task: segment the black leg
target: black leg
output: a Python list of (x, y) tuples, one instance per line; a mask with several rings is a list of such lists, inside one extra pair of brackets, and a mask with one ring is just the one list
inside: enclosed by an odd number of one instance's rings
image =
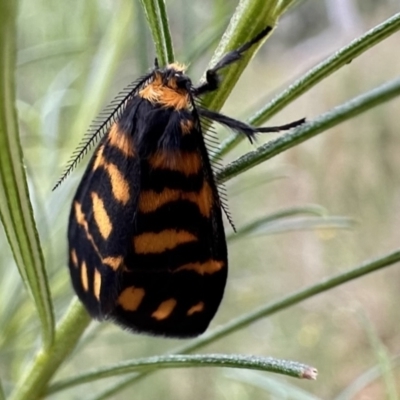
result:
[(305, 122), (305, 118), (283, 125), (279, 126), (263, 127), (255, 127), (229, 117), (219, 113), (204, 108), (198, 107), (198, 111), (199, 115), (208, 118), (225, 126), (239, 133), (245, 134), (252, 143), (254, 137), (256, 133), (277, 132), (287, 130), (300, 125)]

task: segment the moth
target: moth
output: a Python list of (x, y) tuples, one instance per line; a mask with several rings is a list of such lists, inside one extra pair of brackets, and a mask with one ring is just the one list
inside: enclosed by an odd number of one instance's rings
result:
[(303, 123), (303, 119), (282, 126), (268, 127), (254, 127), (200, 106), (199, 99), (205, 94), (217, 90), (220, 85), (220, 71), (239, 60), (249, 48), (263, 39), (273, 29), (268, 26), (250, 41), (223, 56), (217, 64), (206, 72), (205, 81), (195, 86), (180, 63), (174, 63), (160, 67), (156, 59), (154, 68), (122, 91), (85, 137), (56, 187), (61, 183), (97, 139), (101, 138), (88, 165), (74, 197), (69, 219), (68, 234), (70, 275), (75, 292), (92, 317), (99, 320), (111, 320), (125, 328), (135, 332), (181, 338), (197, 336), (205, 331), (220, 305), (226, 283), (228, 263), (221, 202), (204, 139), (205, 124), (216, 122), (244, 135), (251, 141), (257, 132), (273, 132), (290, 129)]

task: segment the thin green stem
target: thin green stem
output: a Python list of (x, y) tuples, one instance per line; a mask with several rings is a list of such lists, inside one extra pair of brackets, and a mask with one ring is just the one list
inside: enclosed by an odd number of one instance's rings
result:
[(317, 372), (314, 368), (304, 364), (292, 361), (278, 359), (270, 357), (247, 356), (232, 354), (233, 355), (221, 354), (199, 354), (197, 355), (175, 355), (155, 356), (127, 361), (114, 366), (102, 368), (84, 373), (74, 377), (57, 382), (49, 388), (48, 393), (49, 394), (71, 387), (101, 379), (134, 372), (173, 368), (223, 367), (245, 369), (260, 370), (266, 372), (272, 372), (303, 379), (316, 379)]
[(170, 62), (174, 61), (173, 49), (170, 31), (169, 29), (167, 16), (165, 8), (165, 2), (162, 0), (140, 0), (145, 13), (153, 39), (159, 64), (162, 65), (166, 65)]
[(171, 34), (169, 27), (168, 16), (166, 10), (166, 5), (164, 0), (158, 0), (158, 6), (160, 18), (160, 21), (162, 25), (162, 29), (164, 41), (166, 56), (168, 63), (173, 63), (175, 60), (174, 54), (173, 45)]
[(38, 354), (30, 367), (18, 383), (14, 391), (11, 395), (10, 400), (27, 400), (38, 399), (42, 397), (46, 390), (48, 383), (64, 360), (70, 355), (84, 331), (92, 320), (76, 297), (57, 327), (55, 339), (51, 347), (47, 349), (43, 349)]
[[(207, 333), (187, 344), (176, 348), (172, 353), (176, 354), (185, 353), (190, 353), (206, 346), (259, 320), (295, 305), (316, 295), (325, 292), (348, 282), (396, 263), (400, 261), (400, 249), (372, 261), (368, 261), (349, 271), (334, 276), (300, 290), (278, 300), (260, 307), (253, 311), (245, 314)], [(106, 399), (140, 379), (141, 379), (152, 372), (146, 372), (127, 379), (113, 386), (92, 400), (102, 400)]]
[[(310, 70), (274, 98), (264, 107), (249, 119), (249, 123), (256, 126), (260, 125), (269, 119), (324, 79), (342, 67), (349, 64), (352, 60), (359, 56), (400, 29), (400, 13), (398, 13), (370, 30), (360, 37), (354, 40), (348, 45), (344, 47)], [(221, 145), (219, 151), (215, 154), (218, 156), (224, 155), (244, 139), (244, 135), (232, 134)]]
[(281, 153), (286, 150), (299, 144), (317, 135), (338, 124), (356, 116), (396, 97), (400, 95), (400, 79), (395, 79), (349, 101), (316, 118), (315, 120), (305, 124), (296, 129), (292, 132), (284, 135), (261, 146), (254, 151), (248, 153), (229, 164), (217, 174), (217, 182), (224, 182), (245, 171)]
[(33, 299), (40, 319), (44, 346), (49, 347), (53, 341), (54, 333), (54, 322), (53, 307), (39, 239), (30, 202), (17, 121), (14, 72), (16, 68), (16, 26), (17, 2), (10, 0), (0, 1), (0, 218), (4, 226), (8, 241), (21, 276)]

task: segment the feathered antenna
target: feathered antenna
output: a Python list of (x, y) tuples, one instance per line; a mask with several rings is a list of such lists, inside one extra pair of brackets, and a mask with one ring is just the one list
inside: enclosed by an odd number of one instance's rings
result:
[(150, 73), (142, 77), (131, 83), (120, 92), (117, 95), (110, 103), (108, 106), (103, 109), (99, 115), (91, 124), (77, 147), (72, 154), (61, 176), (55, 185), (52, 190), (54, 191), (67, 177), (88, 152), (109, 129), (115, 121), (117, 121), (121, 116), (125, 108), (128, 101), (151, 76), (152, 74)]

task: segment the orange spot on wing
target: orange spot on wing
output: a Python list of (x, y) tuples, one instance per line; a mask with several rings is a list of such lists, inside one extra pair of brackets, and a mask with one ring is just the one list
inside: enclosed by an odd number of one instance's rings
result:
[(161, 303), (157, 309), (157, 310), (153, 312), (151, 316), (156, 319), (158, 320), (162, 320), (168, 318), (174, 309), (177, 303), (176, 299), (171, 298)]
[(99, 302), (100, 300), (101, 282), (101, 275), (99, 271), (95, 268), (94, 275), (94, 284), (93, 282), (94, 289), (94, 295)]
[(88, 223), (87, 222), (80, 203), (76, 201), (75, 200), (74, 206), (75, 210), (75, 214), (76, 220), (79, 225), (81, 225), (85, 232), (88, 240), (89, 240), (93, 247), (95, 251), (99, 256), (101, 259), (101, 256), (92, 236), (89, 231)]
[(123, 289), (123, 291), (118, 298), (117, 302), (124, 310), (129, 311), (136, 311), (140, 305), (145, 294), (145, 290), (142, 288), (137, 288), (133, 286)]
[(110, 144), (114, 147), (118, 148), (126, 157), (134, 157), (135, 153), (133, 145), (133, 140), (125, 133), (120, 130), (118, 124), (114, 123), (111, 127), (108, 136), (108, 140)]
[(164, 190), (159, 193), (152, 190), (149, 190), (141, 192), (139, 202), (139, 210), (144, 213), (154, 212), (159, 208), (168, 203), (180, 200), (184, 200), (189, 201), (197, 205), (201, 214), (207, 218), (210, 216), (213, 199), (213, 195), (210, 186), (205, 180), (202, 189), (198, 192), (185, 192), (178, 190), (165, 188)]
[(194, 313), (201, 312), (204, 310), (204, 303), (202, 302), (200, 302), (190, 308), (187, 312), (187, 316), (190, 316), (194, 314)]
[(185, 264), (173, 271), (177, 272), (185, 270), (188, 271), (193, 271), (201, 275), (210, 274), (211, 274), (215, 273), (219, 271), (225, 266), (224, 262), (220, 261), (212, 260), (208, 260), (207, 262), (203, 263), (198, 262)]
[(91, 195), (92, 199), (93, 213), (94, 219), (99, 229), (101, 236), (106, 240), (109, 236), (112, 230), (112, 224), (110, 219), (105, 208), (103, 200), (100, 198), (96, 192), (92, 192)]
[(159, 151), (150, 157), (148, 161), (150, 165), (153, 169), (168, 169), (179, 172), (187, 176), (198, 173), (201, 169), (202, 163), (200, 156), (197, 152), (173, 152)]
[(95, 161), (93, 165), (93, 171), (100, 167), (100, 166), (104, 166), (106, 163), (106, 161), (103, 154), (104, 150), (104, 145), (102, 145), (97, 151), (97, 152), (95, 155)]
[[(100, 147), (95, 156), (95, 161), (93, 165), (93, 171), (101, 167), (106, 171), (109, 177), (112, 188), (113, 195), (116, 200), (120, 202), (124, 205), (129, 201), (130, 197), (130, 189), (128, 181), (124, 177), (118, 168), (114, 163), (108, 163), (104, 155), (104, 150), (105, 148), (104, 145)], [(116, 140), (110, 140), (110, 144), (115, 145)], [(112, 135), (110, 131), (111, 138), (116, 137), (116, 134)], [(123, 150), (126, 146), (120, 149), (122, 152)], [(126, 137), (124, 140), (129, 141)], [(125, 136), (126, 135), (119, 135), (125, 137)], [(111, 127), (111, 132), (113, 129)]]
[(83, 261), (81, 265), (81, 283), (84, 290), (84, 291), (88, 291), (88, 284), (87, 267), (85, 261)]
[(166, 230), (156, 233), (147, 232), (136, 236), (133, 238), (135, 252), (138, 254), (157, 253), (161, 253), (167, 250), (172, 249), (182, 244), (190, 242), (197, 241), (197, 237), (189, 232), (182, 230), (166, 229)]
[(126, 205), (130, 198), (130, 189), (128, 181), (124, 177), (115, 164), (110, 163), (105, 166), (105, 168), (110, 178), (112, 189), (113, 195), (116, 200), (120, 202), (124, 205)]
[(74, 205), (75, 211), (75, 216), (78, 224), (82, 226), (85, 231), (87, 238), (92, 245), (94, 250), (99, 257), (102, 261), (102, 263), (110, 267), (114, 270), (116, 270), (122, 265), (123, 259), (121, 256), (117, 257), (107, 257), (103, 258), (98, 248), (95, 243), (93, 238), (89, 231), (88, 223), (87, 222), (80, 203), (75, 201)]
[(70, 253), (71, 260), (74, 266), (77, 267), (78, 267), (78, 260), (77, 255), (75, 249), (72, 249)]
[(106, 257), (103, 259), (102, 260), (103, 264), (104, 264), (110, 267), (115, 271), (119, 269), (123, 262), (123, 258), (120, 256), (118, 257)]

